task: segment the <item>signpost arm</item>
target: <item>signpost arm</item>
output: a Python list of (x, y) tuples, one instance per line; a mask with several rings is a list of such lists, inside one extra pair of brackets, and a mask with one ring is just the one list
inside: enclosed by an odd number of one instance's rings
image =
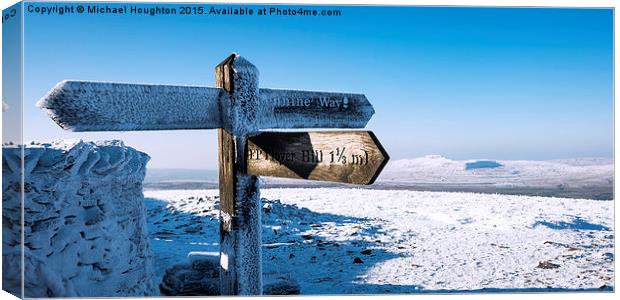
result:
[(248, 175), (245, 153), (245, 145), (248, 135), (256, 130), (251, 127), (253, 114), (249, 114), (245, 110), (252, 110), (254, 102), (258, 102), (258, 72), (254, 66), (247, 61), (233, 54), (216, 67), (216, 86), (223, 89), (222, 93), (228, 93), (221, 96), (220, 113), (225, 128), (218, 129), (219, 176), (220, 186), (220, 290), (222, 295), (262, 295), (262, 272), (261, 203), (257, 176)]

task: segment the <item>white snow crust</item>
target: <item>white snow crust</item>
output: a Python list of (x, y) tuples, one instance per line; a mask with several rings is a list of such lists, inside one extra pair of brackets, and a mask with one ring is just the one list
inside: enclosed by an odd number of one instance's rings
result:
[[(152, 295), (157, 293), (152, 266), (152, 254), (148, 238), (142, 190), (142, 182), (149, 156), (132, 148), (124, 146), (121, 141), (87, 142), (72, 140), (41, 144), (33, 143), (24, 146), (24, 200), (23, 221), (25, 273), (24, 284), (24, 297), (62, 297), (75, 296), (108, 297)], [(20, 181), (21, 147), (5, 145), (2, 152), (3, 158), (3, 287), (16, 295), (20, 295), (21, 221)]]

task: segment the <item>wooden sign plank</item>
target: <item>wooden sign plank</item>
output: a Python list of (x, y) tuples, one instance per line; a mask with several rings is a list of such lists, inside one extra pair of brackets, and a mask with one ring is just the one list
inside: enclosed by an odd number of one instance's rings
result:
[(388, 161), (389, 157), (373, 133), (368, 131), (319, 132), (265, 132), (249, 138), (246, 150), (246, 156), (248, 167), (248, 174), (260, 176), (268, 176), (359, 184), (372, 184)]
[(260, 88), (260, 104), (259, 108), (261, 118), (260, 129), (287, 128), (364, 128), (374, 113), (373, 107), (363, 94), (339, 93), (308, 91), (268, 89)]
[(201, 129), (212, 129), (221, 127), (221, 120), (218, 100), (221, 89), (217, 88), (186, 86), (151, 85), (79, 81), (61, 81), (37, 103), (38, 107), (44, 109), (56, 123), (66, 130), (79, 131), (121, 131), (146, 130)]
[[(245, 105), (239, 105), (231, 100), (231, 94), (222, 91), (233, 87), (235, 83), (231, 80), (219, 88), (188, 86), (154, 85), (80, 81), (61, 81), (36, 104), (45, 110), (55, 122), (64, 129), (74, 131), (122, 131), (145, 130), (206, 129), (225, 128), (231, 132), (250, 132), (262, 129), (283, 128), (364, 128), (374, 113), (374, 109), (365, 96), (361, 94), (269, 89), (258, 89), (256, 85), (250, 85), (246, 82), (237, 83), (239, 89), (245, 89), (246, 94), (257, 96)], [(230, 70), (222, 68), (222, 74)]]

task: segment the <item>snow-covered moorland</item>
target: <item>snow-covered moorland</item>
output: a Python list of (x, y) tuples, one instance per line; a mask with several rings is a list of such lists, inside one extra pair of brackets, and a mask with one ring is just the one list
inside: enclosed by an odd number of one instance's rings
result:
[[(614, 258), (613, 201), (470, 193), (424, 192), (404, 190), (373, 190), (345, 188), (285, 188), (281, 189), (263, 189), (263, 265), (265, 274), (284, 274), (300, 283), (302, 294), (449, 292), (517, 292), (571, 290), (608, 290), (613, 288)], [(218, 190), (177, 190), (145, 191), (148, 226), (155, 258), (157, 275), (160, 279), (166, 268), (177, 262), (185, 261), (189, 251), (218, 252)]]

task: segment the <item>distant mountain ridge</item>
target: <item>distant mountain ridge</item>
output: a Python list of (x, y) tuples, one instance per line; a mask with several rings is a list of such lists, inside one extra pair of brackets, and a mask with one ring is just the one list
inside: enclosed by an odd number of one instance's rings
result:
[(418, 183), (492, 183), (498, 185), (529, 186), (567, 186), (580, 187), (596, 185), (605, 185), (613, 183), (613, 159), (599, 158), (568, 159), (539, 161), (517, 160), (490, 160), (486, 159), (474, 160), (453, 160), (437, 155), (431, 155), (419, 158), (395, 160), (389, 163), (379, 178), (380, 181)]
[[(389, 162), (375, 183), (369, 186), (354, 186), (336, 183), (266, 177), (261, 178), (264, 187), (351, 187), (375, 189), (396, 189), (438, 191), (473, 192), (532, 195), (609, 200), (613, 198), (614, 172), (614, 160), (610, 158), (579, 158), (536, 161), (524, 160), (494, 160), (488, 159), (454, 160), (438, 155), (428, 155), (420, 158), (394, 160)], [(218, 188), (218, 170), (160, 169), (148, 169), (144, 185), (146, 189), (211, 189)]]

